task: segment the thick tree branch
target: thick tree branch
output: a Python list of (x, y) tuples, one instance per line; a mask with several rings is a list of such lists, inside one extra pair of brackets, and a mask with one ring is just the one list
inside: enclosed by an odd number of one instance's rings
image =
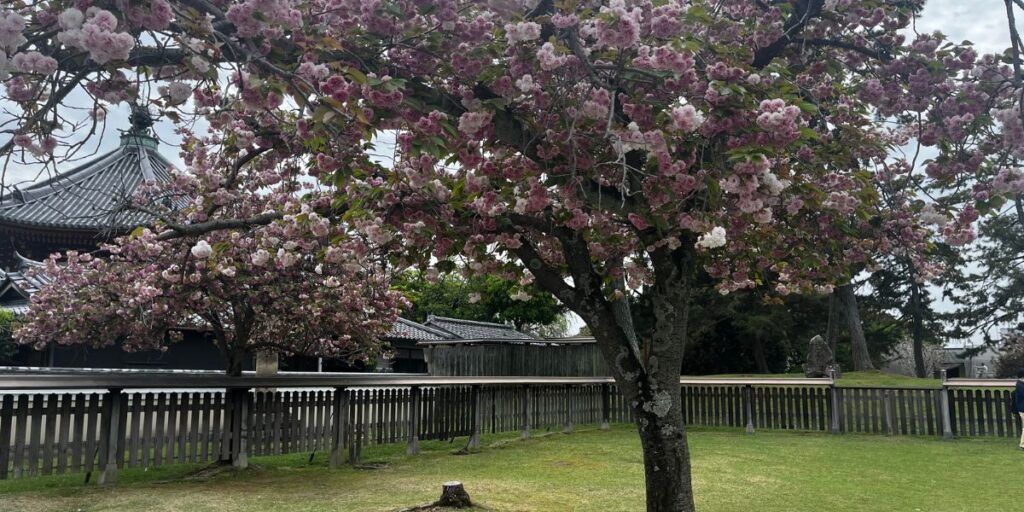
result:
[(546, 262), (543, 259), (530, 241), (522, 239), (522, 245), (514, 251), (522, 263), (535, 277), (537, 284), (557, 297), (560, 301), (571, 309), (576, 310), (580, 307), (580, 298), (575, 288), (566, 283), (561, 274)]
[(179, 0), (180, 3), (197, 11), (202, 14), (208, 14), (212, 16), (215, 21), (219, 21), (224, 20), (226, 15), (225, 12), (215, 5), (205, 0)]
[(270, 212), (243, 219), (218, 219), (186, 225), (168, 223), (166, 230), (157, 235), (157, 240), (168, 240), (190, 236), (198, 236), (216, 231), (230, 229), (243, 229), (266, 225), (282, 218), (283, 214), (276, 212)]
[(613, 89), (612, 86), (598, 76), (594, 67), (580, 41), (576, 29), (567, 29), (565, 33), (567, 43), (574, 54), (586, 71), (589, 78), (593, 86), (605, 89)]
[(228, 177), (224, 184), (224, 188), (231, 188), (235, 183), (241, 168), (259, 156), (273, 149), (269, 147), (262, 147), (247, 153), (247, 154), (239, 158), (232, 166)]
[(781, 54), (789, 44), (794, 41), (794, 37), (802, 32), (810, 20), (820, 15), (825, 0), (796, 0), (794, 11), (784, 24), (784, 32), (781, 37), (769, 45), (758, 49), (755, 53), (752, 66), (759, 69), (764, 67)]
[(874, 50), (843, 41), (831, 39), (816, 38), (808, 39), (805, 38), (801, 39), (794, 39), (793, 43), (803, 44), (811, 46), (818, 46), (831, 47), (850, 50), (875, 59), (882, 60), (890, 60), (889, 55), (884, 52)]

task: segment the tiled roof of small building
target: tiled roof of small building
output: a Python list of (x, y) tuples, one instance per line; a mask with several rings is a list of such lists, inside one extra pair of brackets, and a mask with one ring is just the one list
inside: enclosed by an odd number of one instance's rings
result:
[(130, 132), (122, 136), (120, 147), (70, 171), (63, 172), (47, 180), (32, 184), (24, 188), (17, 188), (0, 198), (0, 224), (79, 231), (115, 231), (129, 229), (152, 220), (145, 212), (125, 211), (120, 207), (127, 202), (144, 182), (170, 180), (171, 164), (158, 153), (156, 138)]
[(525, 333), (520, 332), (510, 325), (495, 323), (466, 320), (429, 315), (424, 325), (445, 331), (451, 334), (450, 339), (477, 340), (483, 339), (494, 340), (532, 340), (536, 338)]
[(421, 341), (435, 341), (447, 339), (451, 339), (451, 334), (404, 318), (397, 318), (391, 329), (386, 337), (389, 339), (399, 339)]

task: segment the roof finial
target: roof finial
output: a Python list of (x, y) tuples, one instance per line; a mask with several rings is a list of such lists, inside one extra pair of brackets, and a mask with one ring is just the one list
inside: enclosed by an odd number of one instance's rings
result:
[(137, 135), (149, 135), (149, 129), (153, 126), (154, 121), (148, 108), (144, 106), (136, 104), (131, 107), (131, 113), (130, 117), (131, 127), (130, 133)]
[(142, 105), (132, 105), (129, 119), (131, 126), (129, 130), (121, 132), (121, 146), (138, 146), (156, 149), (157, 145), (157, 141), (151, 128), (154, 124), (154, 120), (148, 108)]

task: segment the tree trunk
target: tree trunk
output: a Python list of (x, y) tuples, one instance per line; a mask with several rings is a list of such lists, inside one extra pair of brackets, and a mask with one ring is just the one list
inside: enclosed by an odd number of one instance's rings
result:
[(691, 512), (695, 511), (689, 454), (682, 414), (679, 373), (688, 317), (685, 306), (674, 308), (663, 300), (654, 300), (655, 333), (643, 360), (636, 360), (628, 339), (608, 304), (603, 314), (594, 312), (601, 310), (584, 310), (581, 316), (586, 320), (628, 403), (632, 404), (643, 451), (645, 472), (647, 512)]
[(840, 301), (838, 298), (838, 288), (829, 298), (828, 321), (826, 331), (826, 341), (833, 355), (834, 363), (836, 358), (838, 341), (840, 330), (841, 313), (840, 308)]
[[(248, 428), (249, 402), (250, 398), (248, 389), (243, 388), (229, 388), (225, 394), (224, 427), (229, 435), (228, 450), (219, 450), (218, 464), (230, 465), (238, 469), (245, 469), (248, 465), (248, 448), (247, 444)], [(230, 377), (240, 377), (245, 365), (245, 350), (230, 347), (222, 330), (217, 337), (217, 343), (226, 362), (226, 374)]]
[[(637, 371), (623, 364), (614, 365), (616, 379), (633, 409), (639, 433), (644, 458), (647, 512), (693, 512), (695, 508), (691, 477), (690, 458), (683, 419), (679, 377), (688, 328), (690, 288), (689, 280), (685, 279), (672, 283), (667, 279), (653, 286), (651, 304), (654, 325)], [(626, 346), (630, 337), (624, 331), (633, 329), (632, 321), (623, 325), (610, 315), (616, 337), (619, 363), (624, 360), (621, 356), (628, 353)], [(603, 333), (608, 331), (607, 327), (599, 330)]]
[(639, 399), (634, 401), (633, 411), (637, 420), (644, 460), (647, 512), (694, 512), (695, 508), (692, 486), (689, 450), (682, 416), (680, 388), (676, 377), (674, 385), (668, 384), (670, 390), (659, 390), (643, 383), (639, 387)]
[(767, 361), (763, 339), (759, 336), (753, 336), (753, 354), (757, 370), (757, 372), (765, 374), (770, 373)]
[(231, 377), (237, 377), (242, 375), (244, 368), (247, 355), (244, 349), (231, 348), (226, 351), (227, 366), (226, 371), (227, 375)]
[(850, 335), (852, 352), (853, 366), (853, 371), (873, 370), (874, 366), (869, 355), (860, 317), (855, 294), (852, 284), (848, 283), (837, 288), (836, 291), (839, 295), (843, 310), (848, 323), (848, 330)]
[(921, 314), (920, 299), (921, 291), (918, 283), (912, 281), (911, 285), (912, 313), (912, 334), (915, 375), (920, 378), (927, 378), (924, 358), (923, 345), (922, 312)]
[[(693, 256), (692, 241), (675, 251), (662, 247), (650, 252), (655, 275), (653, 285), (648, 288), (651, 298), (649, 315), (638, 315), (653, 320), (650, 330), (644, 329), (642, 338), (637, 335), (628, 309), (608, 298), (613, 285), (606, 288), (605, 276), (595, 270), (586, 239), (577, 233), (566, 232), (561, 239), (566, 264), (573, 282), (571, 288), (559, 272), (548, 266), (528, 242), (518, 249), (519, 258), (535, 274), (537, 284), (551, 292), (584, 320), (595, 338), (602, 355), (635, 415), (644, 456), (647, 512), (691, 512), (695, 511), (689, 455), (682, 413), (679, 377), (686, 340), (691, 287), (699, 268)], [(640, 353), (632, 339), (642, 343), (644, 350)]]

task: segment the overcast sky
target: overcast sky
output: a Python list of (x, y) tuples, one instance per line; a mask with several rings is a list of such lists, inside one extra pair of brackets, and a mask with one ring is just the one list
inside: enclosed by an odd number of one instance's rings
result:
[[(941, 31), (957, 42), (968, 40), (974, 42), (980, 53), (999, 52), (1009, 46), (1009, 37), (1004, 4), (999, 0), (929, 0), (921, 17), (916, 24), (917, 32), (922, 33)], [(1021, 15), (1019, 9), (1016, 14), (1019, 27)]]

